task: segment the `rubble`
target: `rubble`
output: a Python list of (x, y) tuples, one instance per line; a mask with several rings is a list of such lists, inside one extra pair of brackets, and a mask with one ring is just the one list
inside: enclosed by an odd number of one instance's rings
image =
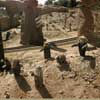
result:
[(4, 94), (6, 99), (9, 99), (10, 98), (10, 94), (6, 91)]

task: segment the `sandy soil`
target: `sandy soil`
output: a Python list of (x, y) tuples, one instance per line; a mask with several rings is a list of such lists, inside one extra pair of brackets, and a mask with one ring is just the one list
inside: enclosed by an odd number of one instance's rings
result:
[[(49, 61), (45, 63), (45, 61), (43, 57), (43, 52), (40, 52), (40, 49), (34, 50), (25, 51), (13, 53), (10, 53), (6, 54), (10, 61), (13, 61), (14, 59), (18, 59), (22, 62), (20, 63), (24, 66), (21, 69), (21, 74), (20, 76), (16, 76), (12, 73), (4, 74), (0, 76), (0, 80), (2, 80), (0, 83), (0, 98), (8, 98), (6, 97), (13, 98), (99, 98), (100, 96), (100, 84), (99, 86), (100, 78), (100, 64), (99, 62), (100, 58), (98, 54), (99, 51), (100, 53), (100, 49), (89, 51), (87, 53), (88, 57), (85, 57), (87, 58), (83, 60), (79, 55), (77, 48), (78, 47), (72, 48), (71, 45), (65, 45), (58, 47), (66, 50), (66, 52), (62, 52), (61, 50), (57, 50), (57, 51), (52, 50), (52, 56), (54, 59), (53, 61)], [(32, 75), (33, 71), (33, 69), (38, 65), (42, 66), (43, 71), (44, 87), (40, 88), (36, 88), (35, 85), (34, 80), (34, 76)], [(69, 61), (69, 66), (67, 65), (60, 68), (59, 68), (57, 63), (55, 59), (57, 55), (62, 54), (60, 53), (64, 53), (66, 56), (68, 63)]]
[[(19, 52), (7, 53), (5, 55), (12, 63), (14, 59), (19, 59), (21, 63), (23, 66), (21, 69), (21, 74), (20, 76), (16, 76), (12, 73), (6, 73), (8, 74), (2, 73), (4, 74), (0, 73), (0, 98), (100, 98), (100, 48), (95, 49), (91, 49), (91, 50), (86, 52), (88, 56), (84, 59), (80, 57), (78, 51), (77, 47), (73, 48), (70, 46), (73, 44), (71, 44), (67, 45), (59, 46), (60, 49), (56, 50), (57, 51), (52, 50), (52, 56), (54, 60), (46, 62), (45, 64), (45, 61), (43, 57), (43, 52), (40, 52), (40, 49), (34, 50), (23, 51)], [(71, 32), (69, 32), (69, 28), (67, 28), (63, 29), (64, 23), (63, 26), (60, 22), (60, 25), (59, 24), (59, 19), (57, 16), (58, 20), (58, 23), (55, 25), (48, 23), (50, 24), (48, 30), (46, 30), (46, 26), (45, 25), (43, 29), (45, 37), (46, 37), (51, 40), (51, 39), (55, 39), (69, 37), (76, 36), (77, 30), (79, 29), (74, 30), (73, 28)], [(35, 87), (33, 72), (33, 69), (38, 65), (42, 66), (43, 71), (44, 87), (38, 88)], [(12, 34), (10, 40), (4, 43), (4, 47), (10, 47), (19, 46), (20, 38), (20, 32), (21, 31), (17, 30), (17, 34)], [(65, 53), (68, 63), (69, 61), (69, 66), (67, 65), (60, 68), (59, 68), (57, 63), (55, 59), (57, 55), (62, 54), (60, 53)], [(66, 52), (62, 52), (62, 50), (61, 49), (66, 50)], [(53, 17), (50, 15), (46, 17)], [(61, 27), (59, 29), (58, 25)], [(52, 26), (50, 29), (50, 25)], [(51, 36), (50, 32), (52, 32)], [(64, 33), (63, 35), (60, 33)], [(56, 33), (57, 34), (54, 34), (52, 33)]]

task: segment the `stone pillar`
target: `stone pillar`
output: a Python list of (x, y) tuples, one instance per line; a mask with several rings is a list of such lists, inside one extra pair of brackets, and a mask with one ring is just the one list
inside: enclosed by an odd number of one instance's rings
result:
[(37, 21), (39, 22), (37, 26), (37, 22), (36, 18), (38, 18), (39, 14), (39, 12), (37, 6), (33, 8), (32, 5), (29, 5), (30, 1), (29, 3), (28, 1), (23, 4), (25, 5), (24, 10), (23, 19), (24, 19), (22, 23), (22, 28), (21, 43), (24, 45), (43, 45), (43, 41), (44, 43), (43, 39), (42, 26), (40, 20)]
[(0, 60), (3, 59), (4, 59), (4, 51), (2, 39), (1, 28), (1, 24), (0, 26)]
[[(94, 5), (98, 4), (96, 3), (100, 1), (96, 0), (82, 0), (82, 7), (80, 9), (84, 16), (84, 20), (85, 20), (80, 30), (78, 35), (80, 35), (78, 36), (82, 35), (86, 36), (90, 43), (94, 44), (92, 45), (97, 45), (98, 47), (98, 43), (100, 46), (100, 43), (97, 41), (99, 40), (100, 42), (100, 38), (100, 37), (95, 36), (97, 35), (94, 33), (95, 24), (94, 26), (94, 19), (93, 14), (92, 7), (94, 7)], [(99, 38), (98, 40), (97, 38), (98, 38)]]

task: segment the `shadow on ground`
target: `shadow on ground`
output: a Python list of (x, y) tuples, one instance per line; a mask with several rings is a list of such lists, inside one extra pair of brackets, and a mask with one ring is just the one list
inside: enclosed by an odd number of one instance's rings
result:
[(22, 75), (15, 75), (15, 78), (17, 83), (21, 90), (24, 90), (22, 91), (27, 92), (31, 90), (31, 88), (27, 81), (26, 80)]
[(59, 67), (58, 67), (60, 71), (71, 71), (70, 64), (66, 62), (64, 64), (60, 64)]
[(66, 52), (66, 49), (61, 48), (57, 47), (55, 48), (53, 48), (53, 50), (61, 52)]
[(42, 87), (36, 87), (36, 88), (40, 94), (43, 98), (52, 98), (51, 94), (49, 92), (45, 86), (44, 83)]
[(95, 69), (96, 63), (96, 58), (91, 56), (87, 56), (83, 59), (86, 60), (88, 60), (90, 63), (90, 67), (93, 69)]

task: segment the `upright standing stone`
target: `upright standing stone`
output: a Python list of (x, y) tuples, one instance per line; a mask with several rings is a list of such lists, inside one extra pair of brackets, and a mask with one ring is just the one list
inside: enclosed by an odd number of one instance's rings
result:
[(1, 28), (1, 24), (0, 26), (0, 60), (3, 59), (4, 59), (4, 51), (2, 39)]
[(37, 65), (35, 69), (34, 70), (34, 78), (36, 87), (42, 87), (43, 85), (43, 72), (41, 67)]
[(99, 2), (100, 4), (100, 1), (98, 0), (82, 0), (82, 3), (83, 7), (82, 5), (81, 10), (84, 16), (85, 21), (84, 22), (79, 32), (79, 35), (85, 35), (83, 36), (87, 37), (88, 40), (90, 40), (88, 41), (94, 45), (99, 46), (100, 46), (100, 36), (98, 33), (99, 36), (98, 37), (95, 35), (98, 35), (94, 33), (94, 27), (95, 29), (94, 20), (92, 8), (96, 5), (98, 5)]
[(46, 14), (52, 12), (67, 12), (67, 9), (63, 7), (38, 7), (38, 3), (37, 0), (26, 0), (24, 3), (24, 11), (23, 15), (24, 15), (23, 19), (24, 19), (22, 23), (22, 28), (21, 43), (24, 45), (43, 45), (44, 41), (42, 29), (43, 24), (42, 26), (41, 21), (40, 19), (42, 18), (40, 16), (44, 14)]

